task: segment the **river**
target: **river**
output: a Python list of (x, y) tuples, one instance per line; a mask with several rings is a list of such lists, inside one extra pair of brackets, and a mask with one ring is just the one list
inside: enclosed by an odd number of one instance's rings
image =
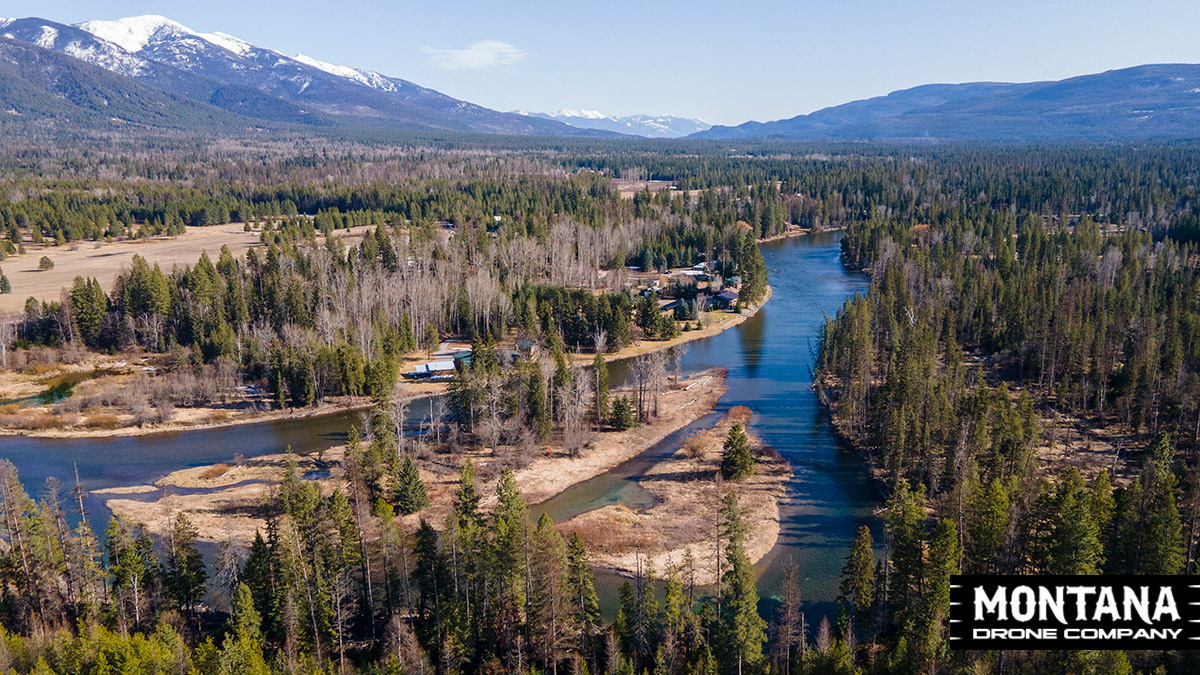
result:
[[(878, 526), (873, 513), (881, 501), (857, 456), (842, 445), (831, 432), (828, 417), (809, 385), (817, 338), (826, 315), (833, 315), (848, 297), (867, 288), (866, 277), (846, 270), (840, 261), (840, 233), (823, 233), (768, 242), (761, 246), (773, 290), (772, 299), (753, 317), (733, 329), (690, 344), (680, 366), (684, 374), (717, 366), (729, 369), (728, 388), (717, 411), (610, 472), (576, 485), (534, 509), (560, 519), (619, 500), (635, 508), (644, 504), (637, 480), (640, 470), (656, 458), (674, 451), (693, 429), (713, 424), (729, 406), (746, 405), (754, 412), (751, 430), (791, 462), (794, 472), (785, 503), (781, 505), (781, 533), (776, 547), (759, 563), (759, 590), (767, 600), (778, 592), (784, 561), (793, 557), (800, 569), (801, 593), (809, 610), (826, 615), (836, 595), (841, 566), (852, 539), (860, 525)], [(87, 490), (147, 484), (180, 468), (231, 461), (237, 454), (247, 457), (280, 452), (289, 447), (299, 453), (314, 452), (342, 442), (350, 424), (359, 422), (357, 413), (195, 431), (99, 439), (0, 438), (0, 455), (12, 461), (34, 497), (48, 476), (57, 476), (67, 488), (73, 483), (75, 467)], [(611, 607), (619, 579), (602, 573), (597, 581), (606, 606)], [(88, 500), (92, 521), (102, 530), (107, 514), (98, 496)], [(416, 418), (427, 415), (428, 403), (413, 404), (410, 414)], [(614, 365), (613, 378), (619, 381), (625, 371)]]

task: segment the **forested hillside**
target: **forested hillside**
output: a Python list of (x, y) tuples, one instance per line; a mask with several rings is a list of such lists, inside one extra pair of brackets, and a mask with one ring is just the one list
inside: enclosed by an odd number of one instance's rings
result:
[[(828, 321), (822, 342), (817, 383), (833, 408), (836, 428), (865, 457), (890, 499), (884, 520), (886, 563), (877, 571), (852, 552), (843, 591), (856, 636), (879, 650), (878, 660), (949, 672), (976, 657), (946, 649), (947, 574), (1195, 574), (1200, 477), (1195, 460), (1200, 422), (1200, 354), (1195, 345), (1200, 318), (1194, 170), (1187, 156), (1129, 154), (1101, 164), (1098, 156), (1080, 150), (1070, 168), (1045, 165), (1040, 179), (993, 173), (992, 189), (950, 206), (920, 205), (851, 223), (842, 244), (845, 263), (870, 273), (871, 287)], [(1129, 672), (1129, 659), (1140, 669), (1186, 672), (1195, 665), (1189, 652), (1170, 654), (1073, 653), (1060, 655), (1033, 652), (1006, 656), (1015, 672)], [(999, 664), (1000, 653), (984, 657)]]

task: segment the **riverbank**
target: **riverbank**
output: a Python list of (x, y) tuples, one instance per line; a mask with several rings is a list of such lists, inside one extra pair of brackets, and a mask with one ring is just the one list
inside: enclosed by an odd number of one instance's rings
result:
[(734, 424), (748, 425), (752, 412), (744, 406), (737, 406), (712, 428), (696, 432), (674, 454), (659, 462), (639, 478), (639, 485), (654, 497), (654, 506), (637, 512), (623, 504), (612, 504), (580, 514), (559, 525), (565, 535), (578, 533), (588, 547), (594, 564), (630, 575), (651, 566), (661, 574), (673, 567), (702, 586), (715, 583), (717, 577), (720, 511), (724, 496), (730, 489), (737, 493), (748, 528), (746, 542), (747, 552), (753, 562), (761, 560), (776, 544), (780, 531), (779, 506), (793, 472), (789, 464), (751, 434), (751, 445), (756, 456), (755, 473), (739, 482), (723, 481), (718, 473), (725, 438)]
[[(142, 353), (119, 355), (88, 355), (76, 363), (27, 368), (24, 373), (16, 370), (0, 371), (0, 400), (42, 404), (0, 406), (0, 434), (44, 438), (98, 438), (147, 435), (219, 428), (322, 416), (368, 409), (373, 404), (369, 398), (346, 396), (327, 397), (321, 404), (302, 408), (273, 408), (263, 393), (245, 389), (205, 405), (159, 407), (138, 413), (126, 401), (137, 393), (123, 394), (120, 390), (146, 386), (146, 382), (165, 371), (167, 355)], [(765, 297), (756, 306), (739, 311), (712, 311), (703, 313), (702, 328), (683, 332), (671, 340), (640, 340), (604, 357), (607, 362), (622, 361), (720, 334), (752, 317), (771, 297), (772, 289), (768, 285)], [(399, 381), (396, 392), (410, 403), (446, 393), (449, 382), (415, 382)], [(55, 382), (65, 377), (80, 380), (72, 386), (72, 398), (46, 404), (33, 400), (53, 387)], [(428, 355), (416, 351), (405, 358), (399, 368), (403, 373), (428, 360)], [(577, 354), (571, 356), (573, 366), (584, 367), (591, 364), (595, 355)]]
[[(771, 299), (772, 289), (768, 284), (764, 298), (756, 305), (738, 312), (722, 310), (703, 312), (701, 323), (703, 327), (681, 332), (677, 337), (667, 340), (646, 340), (636, 341), (616, 352), (604, 354), (605, 361), (609, 363), (631, 359), (642, 355), (672, 348), (694, 341), (712, 337), (739, 325), (753, 316)], [(574, 364), (578, 366), (590, 365), (594, 360), (594, 354), (573, 354), (572, 359)]]
[[(258, 515), (263, 498), (279, 484), (289, 458), (297, 462), (297, 475), (316, 481), (326, 494), (344, 486), (341, 462), (345, 448), (338, 446), (310, 455), (273, 454), (239, 462), (187, 468), (172, 473), (149, 485), (94, 491), (95, 495), (107, 498), (104, 506), (129, 521), (144, 524), (150, 533), (160, 537), (176, 514), (184, 512), (198, 529), (200, 540), (213, 543), (227, 542), (246, 547), (266, 524)], [(712, 411), (725, 390), (725, 370), (709, 369), (664, 390), (660, 396), (659, 416), (623, 432), (595, 432), (576, 455), (567, 452), (560, 443), (552, 442), (541, 446), (527, 465), (515, 469), (515, 479), (532, 505), (616, 466)], [(485, 510), (495, 503), (495, 482), (506, 462), (485, 447), (469, 451), (418, 455), (418, 465), (432, 502), (427, 508), (407, 519), (413, 527), (423, 518), (439, 528), (451, 510), (462, 464), (468, 458), (476, 465), (481, 504)]]
[(342, 465), (345, 447), (339, 446), (318, 455), (292, 455), (284, 453), (262, 456), (235, 464), (220, 464), (187, 468), (172, 473), (150, 485), (95, 490), (92, 494), (106, 499), (105, 506), (114, 514), (130, 522), (143, 525), (152, 536), (165, 537), (177, 515), (183, 512), (196, 528), (201, 541), (214, 544), (229, 542), (236, 546), (249, 547), (257, 532), (265, 532), (266, 522), (260, 515), (264, 498), (279, 485), (290, 460), (296, 462), (296, 476), (321, 475), (315, 481), (325, 495), (345, 486)]

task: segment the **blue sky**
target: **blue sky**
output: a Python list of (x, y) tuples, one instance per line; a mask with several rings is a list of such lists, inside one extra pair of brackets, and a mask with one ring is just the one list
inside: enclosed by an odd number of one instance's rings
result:
[(672, 113), (723, 123), (776, 119), (923, 83), (986, 80), (1022, 81), (1058, 78), (1145, 63), (1200, 61), (1200, 3), (1179, 1), (1087, 2), (873, 0), (697, 2), (588, 2), (525, 0), (498, 2), (375, 0), (294, 0), (284, 3), (249, 0), (3, 0), (0, 17), (37, 16), (66, 23), (144, 14), (163, 14), (201, 32), (223, 31), (264, 47), (395, 75), (495, 109), (553, 110), (562, 107), (597, 109), (611, 114)]

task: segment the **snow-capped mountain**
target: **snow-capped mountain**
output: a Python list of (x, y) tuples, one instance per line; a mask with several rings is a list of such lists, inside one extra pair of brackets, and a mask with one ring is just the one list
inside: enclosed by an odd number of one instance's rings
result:
[(366, 70), (328, 63), (303, 55), (289, 56), (221, 32), (201, 33), (163, 16), (149, 15), (113, 20), (92, 20), (72, 26), (37, 18), (1, 20), (0, 34), (62, 53), (121, 75), (246, 116), (280, 122), (359, 127), (428, 128), (468, 132), (555, 135), (582, 135), (577, 127), (546, 120), (503, 113), (457, 99), (401, 79)]
[(699, 119), (687, 118), (671, 115), (649, 115), (641, 114), (626, 116), (612, 116), (593, 110), (564, 108), (552, 113), (545, 113), (522, 111), (515, 111), (519, 114), (543, 119), (559, 121), (579, 128), (600, 130), (653, 138), (676, 138), (709, 129), (712, 125)]

